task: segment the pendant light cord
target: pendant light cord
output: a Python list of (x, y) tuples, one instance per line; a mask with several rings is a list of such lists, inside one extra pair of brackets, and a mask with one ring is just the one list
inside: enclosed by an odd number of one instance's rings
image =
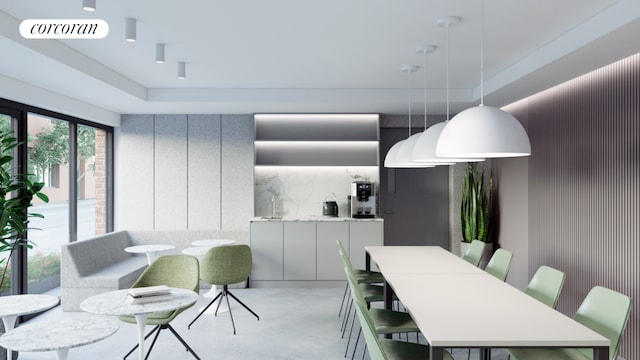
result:
[(412, 86), (411, 77), (412, 69), (408, 68), (407, 74), (408, 72), (409, 88), (409, 125), (408, 130), (409, 132), (408, 137), (411, 137), (412, 123), (411, 115), (412, 115), (411, 107), (412, 93)]
[(449, 90), (449, 69), (450, 47), (450, 37), (449, 32), (450, 24), (446, 24), (447, 40), (447, 45), (446, 66), (446, 88), (447, 88), (446, 92), (447, 114), (447, 121), (451, 120), (450, 119), (450, 100), (449, 95), (450, 97)]
[(428, 51), (425, 47), (424, 54), (424, 65), (423, 69), (424, 73), (423, 80), (424, 78), (424, 130), (428, 129), (427, 128), (427, 55)]
[(481, 48), (480, 51), (480, 77), (481, 75), (480, 84), (480, 106), (484, 106), (484, 0), (482, 0), (481, 3), (481, 39), (480, 44)]

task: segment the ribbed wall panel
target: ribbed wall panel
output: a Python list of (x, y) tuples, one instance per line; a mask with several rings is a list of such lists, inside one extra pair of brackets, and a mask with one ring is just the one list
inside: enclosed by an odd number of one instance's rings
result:
[(620, 355), (626, 359), (640, 359), (640, 229), (640, 55), (636, 55), (531, 97), (517, 111), (528, 111), (528, 131), (532, 146), (532, 155), (529, 160), (529, 273), (533, 274), (539, 266), (545, 264), (561, 269), (567, 273), (567, 279), (558, 307), (563, 313), (572, 316), (590, 289), (598, 284), (632, 296), (634, 305), (630, 321), (623, 340)]

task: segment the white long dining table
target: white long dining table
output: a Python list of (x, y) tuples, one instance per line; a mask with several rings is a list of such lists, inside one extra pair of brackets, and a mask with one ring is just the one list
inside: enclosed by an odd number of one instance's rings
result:
[(593, 360), (609, 360), (609, 340), (569, 317), (539, 302), (513, 286), (501, 281), (446, 250), (436, 246), (365, 246), (367, 269), (374, 262), (385, 277), (385, 307), (390, 308), (393, 292), (413, 318), (430, 346), (431, 360), (441, 360), (445, 348), (481, 348), (481, 360), (490, 355), (490, 348), (540, 347), (593, 348)]

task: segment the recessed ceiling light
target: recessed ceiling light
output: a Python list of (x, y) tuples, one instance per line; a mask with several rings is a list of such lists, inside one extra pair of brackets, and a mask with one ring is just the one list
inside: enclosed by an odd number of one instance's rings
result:
[(96, 0), (83, 0), (82, 3), (82, 9), (85, 11), (92, 12), (96, 10)]

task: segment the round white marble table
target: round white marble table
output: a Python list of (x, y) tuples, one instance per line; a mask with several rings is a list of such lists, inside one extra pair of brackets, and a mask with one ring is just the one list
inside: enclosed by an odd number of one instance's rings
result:
[[(0, 316), (4, 324), (5, 332), (9, 332), (10, 330), (14, 329), (16, 320), (18, 316), (32, 314), (47, 310), (55, 306), (59, 303), (59, 299), (53, 296), (40, 294), (26, 294), (20, 295), (4, 296), (0, 297)], [(7, 359), (12, 359), (11, 351), (7, 351)]]
[(139, 359), (143, 360), (145, 356), (144, 339), (144, 331), (148, 314), (159, 312), (174, 310), (178, 308), (194, 304), (198, 299), (198, 294), (193, 291), (179, 288), (171, 288), (172, 300), (161, 301), (139, 304), (131, 304), (127, 298), (128, 289), (116, 290), (92, 296), (82, 301), (80, 305), (81, 309), (87, 312), (104, 315), (111, 315), (116, 316), (127, 315), (135, 317), (138, 328), (139, 355)]
[(110, 336), (116, 332), (119, 327), (117, 323), (110, 319), (94, 317), (84, 318), (64, 319), (53, 321), (42, 321), (24, 325), (6, 333), (0, 337), (0, 345), (8, 349), (20, 352), (31, 352), (56, 351), (58, 360), (66, 360), (70, 348), (94, 343)]
[(192, 242), (192, 245), (197, 246), (211, 247), (220, 246), (231, 245), (236, 243), (236, 241), (235, 240), (227, 239), (205, 239), (201, 240), (197, 240)]
[[(202, 240), (197, 240), (192, 242), (193, 247), (186, 248), (182, 250), (183, 254), (197, 257), (199, 262), (206, 252), (213, 247), (231, 245), (236, 243), (236, 240), (226, 239), (204, 239)], [(207, 293), (203, 294), (203, 297), (210, 298), (215, 298), (219, 292), (218, 288), (213, 284)], [(228, 305), (224, 302), (221, 302), (217, 312), (220, 313), (229, 311)], [(216, 307), (210, 307), (207, 311), (208, 314), (212, 314), (216, 312)], [(199, 310), (202, 311), (204, 307)]]
[(153, 244), (147, 245), (138, 245), (132, 246), (125, 248), (125, 251), (131, 253), (144, 253), (147, 257), (149, 266), (159, 255), (161, 253), (169, 251), (175, 249), (175, 246), (171, 245)]

